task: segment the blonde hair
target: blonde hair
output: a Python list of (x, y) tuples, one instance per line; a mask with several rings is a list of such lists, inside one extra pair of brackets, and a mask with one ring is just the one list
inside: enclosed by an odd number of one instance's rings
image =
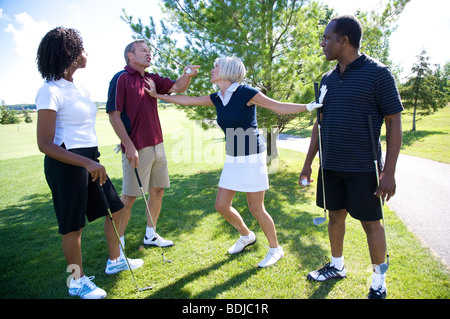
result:
[(223, 57), (221, 58), (217, 58), (214, 63), (214, 67), (220, 64), (219, 74), (219, 78), (223, 80), (228, 80), (234, 82), (240, 83), (244, 78), (246, 74), (246, 70), (244, 65), (241, 59), (236, 57)]

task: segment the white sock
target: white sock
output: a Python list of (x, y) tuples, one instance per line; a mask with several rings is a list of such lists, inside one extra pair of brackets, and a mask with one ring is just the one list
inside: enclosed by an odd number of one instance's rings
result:
[(152, 227), (148, 227), (147, 225), (146, 230), (146, 236), (149, 240), (151, 238), (155, 235), (154, 228)]
[(124, 237), (123, 235), (121, 238), (120, 236), (120, 241), (121, 245), (119, 245), (121, 251), (122, 247), (125, 248), (125, 244)]
[(375, 290), (379, 290), (381, 287), (384, 290), (386, 286), (385, 281), (385, 274), (379, 274), (374, 271), (373, 274), (372, 288)]
[(334, 265), (335, 268), (339, 270), (342, 270), (344, 265), (344, 260), (343, 256), (339, 257), (334, 257), (332, 256), (331, 260), (331, 264)]

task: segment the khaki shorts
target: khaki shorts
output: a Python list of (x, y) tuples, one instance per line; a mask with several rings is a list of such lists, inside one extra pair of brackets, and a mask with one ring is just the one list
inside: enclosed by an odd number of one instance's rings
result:
[[(139, 158), (139, 165), (137, 168), (144, 192), (147, 192), (149, 188), (166, 188), (170, 187), (169, 175), (168, 170), (168, 166), (163, 143), (157, 145), (148, 147), (138, 150)], [(141, 196), (141, 192), (137, 180), (136, 176), (131, 164), (126, 157), (125, 154), (122, 154), (123, 181), (122, 188), (122, 194), (128, 196), (135, 196), (133, 197)]]

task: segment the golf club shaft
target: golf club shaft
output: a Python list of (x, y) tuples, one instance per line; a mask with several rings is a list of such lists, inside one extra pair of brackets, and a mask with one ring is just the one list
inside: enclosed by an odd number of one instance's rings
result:
[(132, 278), (133, 281), (138, 291), (147, 290), (147, 289), (151, 289), (151, 287), (139, 288), (135, 277), (130, 264), (129, 263), (128, 258), (126, 257), (124, 248), (121, 241), (120, 242), (120, 237), (111, 212), (108, 201), (107, 202), (106, 196), (104, 192), (103, 187), (98, 184), (98, 185), (103, 202), (107, 210), (109, 218), (110, 218), (113, 228), (118, 240), (123, 254), (127, 264), (128, 268), (130, 271)]
[[(326, 199), (325, 192), (324, 177), (323, 166), (322, 151), (321, 130), (321, 125), (320, 112), (319, 108), (316, 109), (317, 113), (318, 131), (319, 156), (321, 172), (322, 186), (323, 195), (324, 211), (324, 218), (326, 221), (326, 214), (327, 216), (326, 209)], [(319, 84), (318, 82), (314, 82), (315, 102), (319, 104)]]
[[(374, 164), (375, 168), (377, 185), (377, 189), (379, 186), (379, 173), (378, 160), (377, 149), (375, 145), (375, 139), (373, 130), (372, 119), (371, 115), (367, 115), (367, 122), (368, 122), (370, 138)], [(379, 197), (380, 201), (380, 205), (382, 218), (382, 221), (384, 229), (384, 235), (385, 243), (386, 255), (387, 263), (389, 266), (389, 256), (387, 240), (386, 233), (386, 227), (384, 215), (384, 211), (383, 207), (384, 205), (383, 201), (382, 196)]]
[(137, 168), (135, 168), (135, 173), (138, 183), (141, 193), (145, 203), (147, 215), (148, 215), (151, 223), (154, 229), (155, 234), (157, 241), (163, 260), (163, 261), (171, 263), (170, 262), (172, 261), (166, 260), (168, 261), (165, 260), (163, 252), (161, 246), (158, 236), (156, 232), (156, 226), (154, 222), (153, 221), (150, 210), (148, 204), (142, 185), (141, 180), (139, 176)]

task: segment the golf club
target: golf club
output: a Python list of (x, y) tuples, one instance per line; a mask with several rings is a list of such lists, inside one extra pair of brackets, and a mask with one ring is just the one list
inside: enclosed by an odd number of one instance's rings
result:
[[(380, 205), (382, 217), (382, 222), (384, 230), (384, 235), (386, 250), (386, 259), (387, 263), (382, 264), (374, 266), (378, 273), (383, 274), (388, 270), (389, 264), (389, 255), (386, 234), (386, 227), (384, 215), (383, 202), (382, 196), (380, 196)], [(367, 119), (368, 123), (372, 149), (373, 157), (375, 168), (377, 184), (377, 189), (379, 186), (379, 176), (378, 159), (377, 152), (375, 144), (373, 128), (371, 115), (367, 115)]]
[(139, 292), (152, 289), (152, 287), (150, 286), (139, 288), (133, 272), (128, 260), (128, 258), (126, 257), (124, 248), (120, 240), (120, 237), (115, 224), (107, 199), (102, 186), (100, 186), (97, 181), (98, 188), (99, 186), (100, 194), (101, 196), (108, 213), (109, 217), (111, 221), (116, 235), (118, 240), (128, 267), (130, 271), (132, 278), (133, 281), (136, 287), (136, 288)]
[[(319, 156), (320, 162), (321, 173), (322, 185), (323, 196), (324, 210), (324, 216), (322, 217), (317, 217), (313, 219), (313, 221), (315, 225), (319, 225), (325, 222), (327, 217), (326, 204), (325, 188), (324, 183), (324, 176), (323, 169), (322, 152), (321, 131), (321, 126), (320, 113), (319, 109), (316, 109), (317, 113), (318, 131)], [(319, 103), (319, 86), (318, 82), (314, 82), (315, 100), (316, 103)]]
[(172, 262), (171, 260), (166, 260), (163, 253), (158, 236), (156, 232), (156, 226), (153, 221), (148, 204), (147, 200), (145, 196), (140, 178), (138, 173), (137, 168), (135, 168), (135, 172), (136, 176), (140, 189), (140, 190), (146, 206), (146, 211), (150, 219), (150, 220), (155, 232), (155, 234), (157, 241), (163, 260), (164, 261), (169, 263), (173, 263)]

